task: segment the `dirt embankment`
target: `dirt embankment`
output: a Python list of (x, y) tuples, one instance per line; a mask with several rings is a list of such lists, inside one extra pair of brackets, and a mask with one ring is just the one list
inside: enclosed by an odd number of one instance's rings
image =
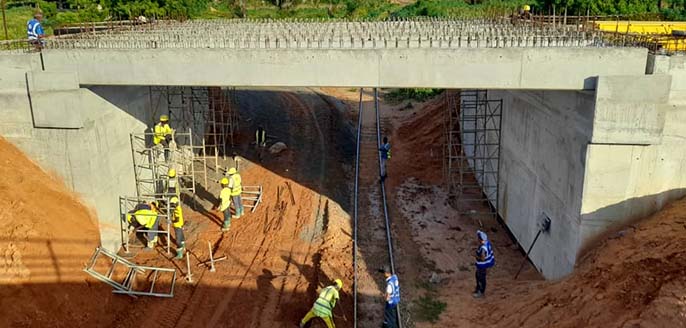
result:
[[(398, 128), (392, 139), (394, 157), (390, 163), (388, 186), (392, 193), (391, 208), (397, 208), (393, 217), (402, 217), (409, 227), (408, 232), (398, 223), (396, 233), (400, 251), (412, 256), (417, 248), (425, 267), (415, 270), (406, 261), (417, 263), (417, 259), (410, 256), (399, 257), (405, 283), (405, 301), (418, 327), (655, 327), (686, 327), (686, 199), (675, 202), (656, 214), (605, 238), (583, 258), (573, 274), (557, 282), (543, 282), (529, 265), (517, 281), (512, 279), (522, 258), (517, 246), (497, 222), (482, 221), (494, 244), (498, 264), (489, 272), (487, 298), (472, 300), (471, 293), (475, 282), (471, 255), (474, 247), (474, 231), (480, 228), (473, 218), (459, 215), (449, 206), (445, 190), (440, 186), (443, 181), (441, 167), (442, 153), (436, 154), (442, 135), (443, 103), (437, 98), (396, 123)], [(426, 314), (417, 301), (422, 294), (447, 304), (435, 323), (420, 319)], [(429, 270), (436, 272), (439, 282), (432, 285), (428, 283)]]
[(654, 215), (609, 237), (588, 254), (571, 276), (558, 282), (538, 284), (524, 291), (517, 289), (501, 300), (494, 300), (488, 304), (491, 315), (482, 319), (497, 327), (509, 327), (513, 325), (525, 327), (686, 327), (686, 198), (673, 203)]
[(95, 220), (74, 195), (66, 189), (62, 182), (48, 175), (16, 148), (0, 137), (0, 160), (3, 170), (0, 176), (0, 189), (2, 193), (0, 200), (0, 293), (0, 326), (76, 326), (102, 314), (98, 308), (88, 312), (80, 310), (94, 303), (102, 302), (110, 296), (112, 290), (107, 286), (96, 284), (81, 271), (99, 242), (99, 234)]

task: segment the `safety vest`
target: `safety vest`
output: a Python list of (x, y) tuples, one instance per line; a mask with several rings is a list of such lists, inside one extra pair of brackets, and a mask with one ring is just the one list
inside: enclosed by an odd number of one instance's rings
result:
[(477, 258), (480, 258), (481, 254), (485, 254), (485, 257), (483, 261), (479, 260), (476, 261), (476, 265), (478, 269), (489, 268), (495, 264), (495, 260), (493, 250), (490, 241), (486, 240), (485, 243), (480, 246), (477, 250)]
[(231, 201), (231, 190), (227, 187), (225, 187), (221, 190), (220, 195), (221, 204), (220, 207), (220, 211), (224, 211), (230, 207)]
[(173, 226), (176, 228), (182, 228), (184, 224), (184, 221), (182, 209), (181, 205), (177, 205), (173, 212)]
[(389, 143), (385, 143), (387, 144), (383, 144), (380, 149), (382, 159), (390, 159), (391, 157), (391, 147)]
[(44, 33), (41, 23), (36, 19), (35, 18), (30, 20), (29, 20), (27, 24), (27, 29), (28, 39), (33, 40), (39, 39), (39, 35), (43, 35)]
[(241, 178), (239, 174), (237, 173), (232, 175), (228, 178), (230, 179), (229, 187), (231, 190), (231, 196), (238, 196), (242, 194)]
[(178, 188), (178, 181), (176, 177), (174, 177), (168, 179), (167, 192), (169, 194), (176, 194), (177, 196), (180, 194), (180, 190)]
[(396, 275), (391, 275), (390, 277), (386, 279), (387, 287), (387, 291), (389, 286), (391, 289), (391, 296), (387, 303), (391, 305), (395, 305), (399, 304), (400, 300), (400, 295), (399, 284), (398, 279)]
[(266, 130), (258, 128), (256, 131), (255, 135), (256, 139), (256, 145), (260, 145), (266, 141)]
[(162, 124), (163, 123), (159, 123), (155, 125), (154, 130), (153, 142), (156, 146), (158, 144), (163, 140), (164, 140), (167, 135), (172, 135), (172, 130), (168, 123)]
[(140, 209), (132, 213), (127, 213), (127, 221), (131, 223), (133, 217), (137, 223), (149, 229), (153, 227), (158, 215), (156, 211), (149, 209)]
[(337, 289), (333, 286), (328, 286), (321, 291), (318, 298), (315, 302), (313, 306), (313, 310), (316, 316), (321, 317), (332, 317), (332, 311), (335, 306), (337, 298), (339, 300), (339, 294)]

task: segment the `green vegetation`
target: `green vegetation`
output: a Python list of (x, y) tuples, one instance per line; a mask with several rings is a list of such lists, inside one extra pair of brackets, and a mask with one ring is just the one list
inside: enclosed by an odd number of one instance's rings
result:
[(48, 0), (7, 0), (7, 24), (11, 39), (24, 38), (26, 21), (30, 18), (34, 7), (38, 6), (43, 10), (45, 19), (44, 25), (49, 34), (52, 28), (67, 23), (101, 21), (111, 19), (130, 19), (138, 16), (171, 18), (175, 19), (256, 18), (271, 18), (275, 19), (290, 18), (314, 18), (323, 19), (338, 18), (376, 20), (398, 17), (430, 16), (435, 17), (490, 17), (514, 12), (524, 4), (529, 4), (536, 13), (549, 13), (554, 6), (557, 13), (561, 15), (566, 7), (568, 15), (621, 15), (632, 20), (686, 20), (686, 0), (487, 0), (420, 0), (404, 6), (394, 3), (389, 0)]
[(435, 298), (435, 296), (431, 293), (421, 297), (413, 302), (413, 312), (414, 318), (418, 321), (428, 321), (432, 323), (437, 322), (439, 318), (441, 313), (446, 309), (447, 304)]
[(441, 93), (444, 89), (419, 88), (415, 88), (411, 89), (403, 88), (405, 89), (393, 89), (386, 95), (386, 99), (392, 102), (399, 102), (407, 100), (413, 100), (421, 102), (425, 101)]

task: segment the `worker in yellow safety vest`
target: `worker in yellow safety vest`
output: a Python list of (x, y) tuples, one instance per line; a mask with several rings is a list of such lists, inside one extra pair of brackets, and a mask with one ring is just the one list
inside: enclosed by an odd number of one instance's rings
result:
[(176, 241), (177, 249), (176, 259), (183, 259), (185, 251), (185, 239), (183, 231), (184, 223), (182, 208), (180, 205), (178, 197), (175, 196), (170, 199), (170, 206), (172, 213), (172, 224), (174, 228), (175, 232)]
[(174, 131), (169, 124), (169, 115), (161, 115), (159, 123), (154, 126), (153, 143), (155, 148), (163, 148), (165, 161), (169, 162), (169, 145), (173, 139), (173, 135)]
[(242, 202), (241, 196), (242, 192), (241, 177), (234, 166), (227, 171), (227, 174), (229, 181), (228, 187), (231, 191), (231, 196), (234, 207), (234, 216), (231, 218), (237, 219), (241, 217), (244, 212), (244, 208)]
[(229, 187), (229, 179), (225, 177), (220, 180), (220, 184), (222, 188), (220, 192), (219, 199), (219, 203), (213, 207), (213, 210), (218, 209), (223, 213), (224, 221), (221, 230), (224, 232), (229, 231), (231, 223), (231, 215), (230, 211), (231, 199), (231, 190)]
[(178, 179), (176, 171), (174, 168), (170, 168), (167, 175), (168, 177), (167, 182), (167, 186), (166, 191), (167, 195), (173, 195), (180, 196), (180, 189), (178, 183)]
[(146, 250), (152, 250), (156, 244), (158, 239), (157, 235), (157, 231), (159, 228), (158, 203), (154, 201), (149, 204), (142, 203), (137, 205), (134, 209), (126, 214), (126, 221), (137, 230), (147, 230), (147, 243)]
[(321, 318), (326, 324), (328, 328), (335, 328), (335, 325), (333, 321), (333, 310), (339, 297), (339, 292), (343, 285), (342, 281), (340, 279), (336, 279), (333, 285), (324, 288), (320, 293), (318, 298), (311, 309), (300, 322), (300, 328), (303, 328), (307, 322), (309, 322), (312, 318), (317, 317)]

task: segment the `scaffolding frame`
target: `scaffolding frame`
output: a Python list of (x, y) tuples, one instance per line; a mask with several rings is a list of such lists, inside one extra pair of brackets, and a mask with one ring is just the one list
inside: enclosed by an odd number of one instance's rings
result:
[[(454, 202), (459, 213), (477, 217), (498, 217), (497, 209), (499, 201), (499, 184), (500, 152), (503, 99), (488, 99), (487, 90), (463, 90), (458, 93), (452, 92), (446, 94), (446, 110), (444, 124), (446, 139), (444, 172), (447, 178), (449, 194)], [(488, 206), (479, 206), (483, 204)]]
[[(171, 216), (172, 210), (169, 204), (169, 199), (172, 197), (165, 196), (161, 199), (157, 196), (138, 196), (134, 197), (126, 196), (120, 196), (119, 199), (121, 236), (122, 242), (122, 246), (125, 252), (129, 253), (131, 246), (130, 241), (131, 233), (134, 233), (135, 237), (139, 233), (145, 233), (152, 232), (166, 236), (166, 244), (165, 248), (168, 255), (171, 251), (171, 227), (172, 223)], [(160, 220), (159, 227), (162, 227), (162, 219), (164, 219), (166, 226), (166, 230), (161, 229), (153, 230), (147, 230), (137, 229), (130, 226), (126, 219), (126, 214), (133, 210), (138, 204), (151, 202), (154, 201), (158, 201), (159, 206), (158, 219)], [(141, 248), (145, 246), (140, 246)]]
[[(177, 172), (178, 185), (179, 193), (184, 192), (195, 194), (196, 190), (196, 179), (202, 178), (207, 186), (208, 175), (207, 170), (207, 158), (204, 145), (193, 144), (193, 132), (189, 128), (188, 132), (174, 132), (175, 143), (169, 147), (170, 158), (168, 161), (163, 158), (164, 148), (152, 146), (153, 132), (135, 133), (130, 133), (130, 139), (137, 196), (142, 197), (159, 197), (170, 196), (166, 191), (169, 179), (168, 172), (170, 168), (174, 168)], [(195, 156), (196, 150), (201, 156)]]

